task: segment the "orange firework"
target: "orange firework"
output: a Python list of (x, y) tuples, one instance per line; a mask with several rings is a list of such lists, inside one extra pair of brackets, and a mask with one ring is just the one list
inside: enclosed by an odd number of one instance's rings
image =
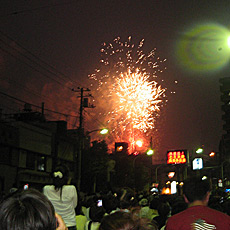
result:
[(96, 105), (101, 119), (104, 118), (104, 123), (106, 122), (111, 132), (113, 132), (113, 141), (127, 141), (132, 145), (139, 137), (143, 138), (149, 130), (154, 130), (156, 118), (159, 114), (160, 110), (165, 101), (165, 95), (166, 89), (161, 86), (157, 81), (158, 77), (156, 75), (157, 71), (159, 71), (159, 63), (162, 63), (159, 58), (155, 58), (155, 50), (151, 50), (148, 54), (145, 54), (142, 49), (144, 42), (143, 38), (136, 48), (134, 44), (131, 43), (131, 37), (129, 37), (127, 42), (122, 42), (119, 37), (109, 44), (103, 43), (101, 51), (102, 57), (100, 61), (102, 67), (95, 69), (94, 73), (89, 76), (89, 78), (95, 80), (90, 87), (95, 90), (94, 92)]
[(120, 120), (120, 125), (125, 129), (129, 125), (134, 129), (143, 130), (141, 131), (145, 132), (149, 129), (154, 129), (154, 114), (156, 111), (160, 111), (160, 106), (162, 102), (162, 98), (161, 98), (165, 91), (163, 88), (154, 81), (149, 81), (149, 75), (145, 72), (141, 72), (137, 69), (133, 74), (129, 69), (127, 73), (122, 74), (117, 78), (116, 78), (111, 91), (111, 97), (115, 105), (112, 113)]

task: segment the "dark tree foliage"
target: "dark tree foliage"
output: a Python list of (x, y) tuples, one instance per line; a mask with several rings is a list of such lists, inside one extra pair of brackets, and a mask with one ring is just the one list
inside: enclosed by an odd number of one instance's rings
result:
[(106, 189), (107, 173), (107, 163), (109, 158), (108, 157), (108, 148), (106, 143), (103, 139), (102, 141), (93, 141), (91, 146), (89, 150), (85, 151), (84, 150), (83, 158), (82, 179), (82, 190), (83, 190), (87, 192), (95, 192), (100, 191)]

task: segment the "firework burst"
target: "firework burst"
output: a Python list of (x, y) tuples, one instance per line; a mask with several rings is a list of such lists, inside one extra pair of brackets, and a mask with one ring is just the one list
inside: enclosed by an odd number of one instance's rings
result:
[(161, 107), (165, 101), (165, 93), (166, 89), (161, 86), (157, 81), (157, 77), (156, 73), (159, 71), (159, 64), (165, 61), (155, 57), (155, 49), (146, 54), (143, 51), (144, 40), (141, 40), (137, 47), (131, 43), (131, 38), (130, 36), (126, 42), (122, 42), (119, 37), (109, 44), (103, 43), (101, 50), (102, 59), (100, 61), (102, 67), (95, 69), (94, 73), (89, 76), (90, 79), (96, 81), (91, 85), (95, 90), (94, 94), (97, 95), (98, 104), (97, 105), (101, 117), (104, 117), (110, 129), (113, 133), (114, 141), (128, 141), (132, 145), (136, 139), (141, 136), (146, 135), (149, 131), (154, 129), (156, 118), (159, 114)]
[(111, 96), (116, 107), (112, 110), (115, 117), (120, 120), (120, 125), (125, 129), (128, 125), (136, 129), (141, 130), (145, 132), (149, 129), (154, 129), (154, 118), (153, 113), (160, 110), (161, 96), (165, 90), (158, 86), (155, 81), (149, 81), (149, 75), (145, 73), (140, 72), (138, 68), (133, 74), (130, 70), (116, 78), (111, 91)]

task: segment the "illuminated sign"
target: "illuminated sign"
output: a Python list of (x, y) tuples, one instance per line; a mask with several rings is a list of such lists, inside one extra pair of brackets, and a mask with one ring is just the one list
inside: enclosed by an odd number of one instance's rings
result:
[(175, 173), (176, 172), (170, 172), (169, 171), (168, 176), (170, 179), (174, 177)]
[(171, 194), (176, 194), (177, 192), (177, 185), (176, 181), (172, 181), (171, 184)]
[(123, 146), (118, 146), (116, 150), (118, 151), (116, 152), (121, 152), (123, 150)]
[(115, 152), (118, 153), (123, 153), (128, 154), (128, 143), (126, 142), (115, 142)]
[(171, 151), (167, 151), (167, 164), (185, 164), (187, 162), (186, 153), (187, 155), (187, 150), (175, 150)]
[(199, 170), (203, 168), (203, 159), (201, 158), (195, 158), (192, 162), (193, 170)]
[(223, 187), (223, 184), (221, 179), (218, 180), (218, 185), (219, 187)]

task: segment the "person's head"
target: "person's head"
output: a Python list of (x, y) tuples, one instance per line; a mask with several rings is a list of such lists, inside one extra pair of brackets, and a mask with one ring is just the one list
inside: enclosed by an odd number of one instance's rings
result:
[(143, 198), (139, 201), (139, 205), (142, 207), (145, 207), (149, 205), (149, 202), (147, 198)]
[(210, 192), (211, 190), (209, 181), (207, 179), (203, 180), (202, 179), (201, 177), (195, 177), (185, 180), (183, 188), (183, 192), (185, 197), (186, 202), (191, 203), (195, 201), (201, 201), (205, 202), (205, 205), (207, 205), (209, 197)]
[(160, 201), (158, 197), (154, 197), (150, 202), (150, 209), (158, 210), (157, 209), (157, 208), (160, 203)]
[(100, 230), (157, 230), (157, 226), (153, 223), (149, 222), (146, 218), (138, 218), (136, 215), (135, 217), (129, 212), (128, 212), (119, 211), (112, 214), (104, 216), (104, 217), (101, 222), (99, 229)]
[(170, 213), (171, 209), (170, 205), (168, 204), (170, 203), (165, 202), (161, 202), (158, 207), (157, 209), (158, 211), (159, 216), (166, 217), (168, 217)]
[(36, 190), (32, 189), (18, 191), (10, 195), (3, 200), (0, 205), (0, 230), (16, 230), (20, 229), (27, 230), (56, 230), (56, 221), (55, 212), (53, 207), (50, 201), (43, 194)]
[(181, 200), (179, 201), (177, 201), (174, 203), (172, 205), (171, 215), (174, 215), (185, 210), (186, 208), (187, 210), (188, 205), (185, 201)]
[(133, 203), (134, 197), (134, 192), (129, 188), (123, 188), (121, 191), (119, 203), (119, 207), (122, 209), (127, 209), (131, 208)]
[(69, 169), (64, 165), (60, 165), (55, 168), (54, 172), (52, 172), (53, 182), (56, 190), (60, 189), (63, 186), (68, 184), (69, 176)]
[(91, 208), (90, 206), (89, 215), (90, 219), (94, 222), (101, 222), (102, 219), (105, 214), (105, 209), (103, 207), (93, 206)]
[(110, 213), (118, 207), (118, 201), (116, 197), (111, 194), (110, 195), (104, 196), (102, 200), (103, 200), (103, 206), (108, 214)]
[(124, 229), (126, 230), (133, 229), (134, 224), (135, 224), (133, 219), (131, 218), (130, 214), (125, 212), (119, 212), (121, 211), (105, 216), (102, 220), (100, 225), (99, 230), (120, 230)]

